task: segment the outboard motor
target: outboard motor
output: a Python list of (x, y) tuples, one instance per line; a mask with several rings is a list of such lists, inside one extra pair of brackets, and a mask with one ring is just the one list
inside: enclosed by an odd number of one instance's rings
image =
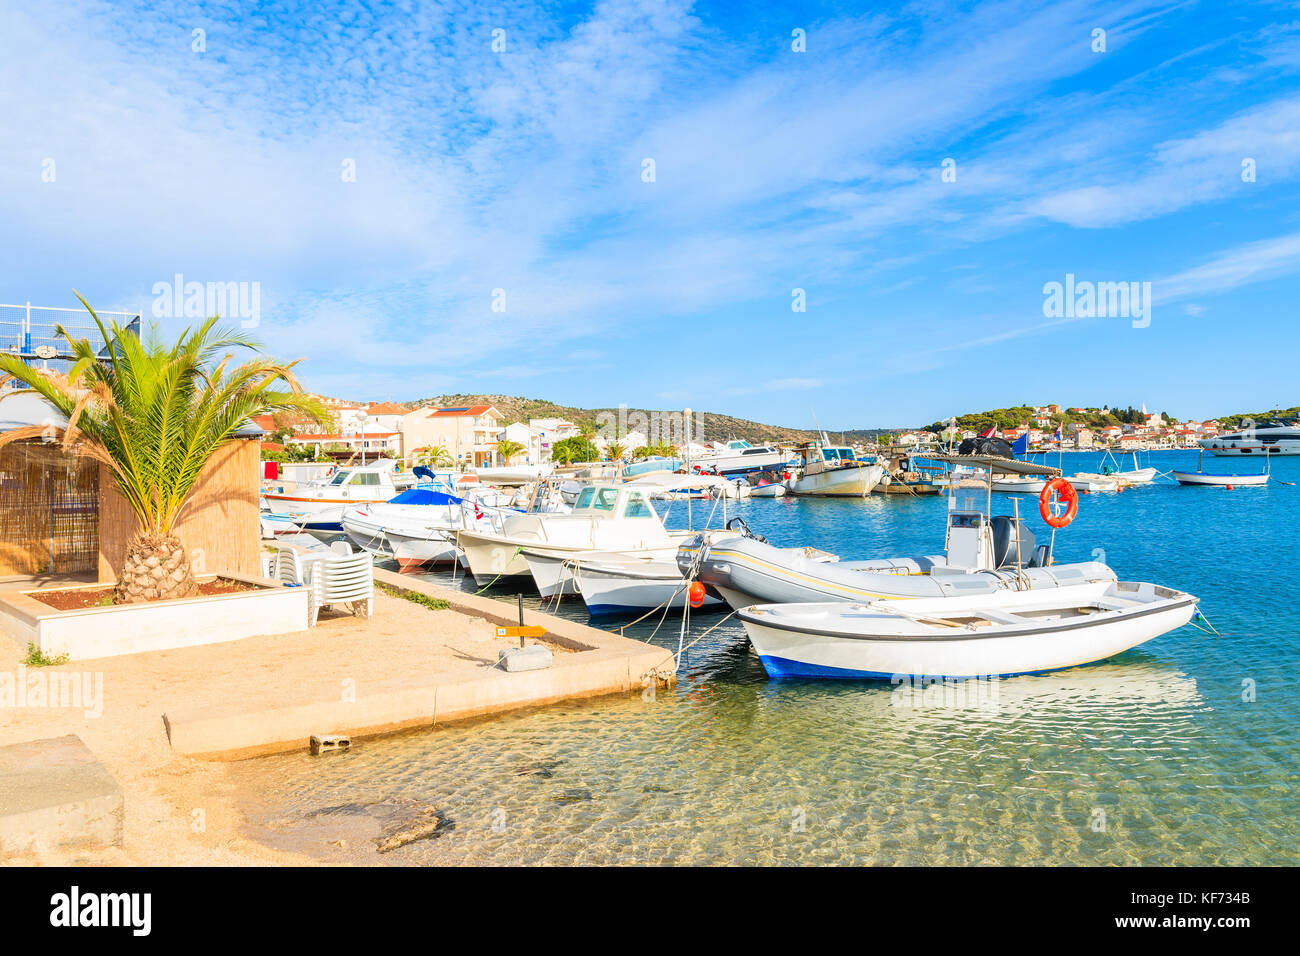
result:
[(995, 568), (1017, 567), (1028, 567), (1033, 565), (1035, 558), (1036, 539), (1033, 533), (1025, 527), (1024, 520), (1001, 515), (992, 518), (990, 522), (993, 541), (993, 562)]

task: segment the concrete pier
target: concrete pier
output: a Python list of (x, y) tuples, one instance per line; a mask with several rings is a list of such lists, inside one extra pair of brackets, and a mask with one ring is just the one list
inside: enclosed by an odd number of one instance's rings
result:
[(41, 852), (72, 846), (80, 848), (111, 847), (121, 844), (123, 825), (123, 794), (113, 777), (75, 733), (64, 736), (27, 741), (0, 747), (0, 859), (21, 853), (36, 851)]
[[(293, 680), (291, 674), (270, 693), (252, 691), (234, 678), (228, 694), (208, 681), (204, 698), (222, 701), (201, 706), (168, 708), (164, 718), (170, 744), (175, 753), (202, 759), (229, 760), (306, 748), (313, 734), (344, 734), (354, 738), (415, 728), (564, 700), (640, 690), (653, 680), (672, 681), (673, 658), (668, 650), (580, 624), (531, 611), (526, 623), (547, 627), (545, 642), (557, 649), (552, 666), (539, 670), (508, 672), (490, 663), (450, 672), (424, 666), (418, 657), (384, 662), (385, 677), (372, 676), (374, 662), (358, 662), (343, 654), (323, 653), (318, 659), (300, 662), (298, 669), (310, 669), (315, 687)], [(518, 624), (513, 606), (376, 568), (376, 583), (448, 601), (452, 610), (498, 626)]]

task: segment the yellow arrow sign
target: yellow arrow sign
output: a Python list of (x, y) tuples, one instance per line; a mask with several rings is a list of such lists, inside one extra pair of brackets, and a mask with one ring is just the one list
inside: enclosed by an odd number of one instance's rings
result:
[(535, 637), (540, 638), (546, 634), (546, 629), (541, 626), (513, 626), (511, 627), (496, 627), (496, 635), (499, 637)]

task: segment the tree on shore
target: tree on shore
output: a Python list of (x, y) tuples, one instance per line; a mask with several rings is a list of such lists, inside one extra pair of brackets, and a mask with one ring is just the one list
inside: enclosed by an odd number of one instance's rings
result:
[(526, 450), (524, 445), (514, 440), (505, 439), (497, 443), (496, 450), (506, 464), (512, 464), (514, 459)]
[[(108, 347), (98, 346), (86, 338), (74, 339), (61, 325), (58, 329), (75, 357), (67, 373), (30, 367), (16, 356), (0, 354), (0, 383), (13, 378), (43, 398), (68, 420), (60, 433), (64, 449), (106, 464), (136, 521), (114, 598), (117, 604), (188, 596), (196, 588), (193, 570), (174, 528), (186, 510), (205, 465), (250, 418), (270, 413), (294, 411), (322, 424), (330, 418), (319, 402), (303, 393), (292, 372), (296, 362), (285, 363), (257, 354), (257, 343), (236, 330), (219, 327), (216, 315), (183, 332), (174, 343), (166, 344), (155, 326), (143, 340), (113, 321), (107, 327), (79, 294)], [(46, 436), (47, 429), (34, 426), (0, 434), (0, 446), (18, 439)], [(230, 367), (236, 348), (256, 353), (239, 365)]]

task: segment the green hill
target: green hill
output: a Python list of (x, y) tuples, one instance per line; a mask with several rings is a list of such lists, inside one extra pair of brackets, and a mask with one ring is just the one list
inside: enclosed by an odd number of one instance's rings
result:
[[(493, 404), (505, 417), (506, 423), (518, 421), (526, 422), (531, 418), (562, 418), (580, 425), (584, 424), (599, 427), (598, 416), (605, 412), (618, 416), (618, 408), (601, 408), (587, 409), (561, 405), (545, 400), (515, 396), (484, 394), (476, 395), (456, 394), (435, 396), (404, 403), (409, 406), (428, 405), (456, 406), (478, 404)], [(725, 441), (731, 439), (743, 439), (757, 444), (778, 441), (794, 442), (817, 438), (816, 430), (770, 425), (717, 413), (693, 411), (695, 426), (691, 436), (700, 441)], [(830, 432), (829, 437), (835, 441), (856, 442), (873, 441), (877, 435), (901, 430), (876, 428)], [(643, 412), (680, 413), (681, 409), (628, 409)]]

